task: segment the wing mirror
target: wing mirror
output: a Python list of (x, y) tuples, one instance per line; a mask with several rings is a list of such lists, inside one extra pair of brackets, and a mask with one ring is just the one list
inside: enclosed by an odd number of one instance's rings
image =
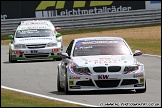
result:
[(142, 52), (139, 50), (135, 50), (134, 54), (132, 55), (134, 56), (138, 56), (142, 55)]
[(62, 59), (66, 58), (71, 59), (70, 55), (69, 57), (67, 53), (61, 53), (60, 56)]
[(56, 33), (56, 37), (58, 37), (62, 36), (61, 33)]
[(62, 29), (60, 27), (56, 27), (56, 31), (58, 31)]

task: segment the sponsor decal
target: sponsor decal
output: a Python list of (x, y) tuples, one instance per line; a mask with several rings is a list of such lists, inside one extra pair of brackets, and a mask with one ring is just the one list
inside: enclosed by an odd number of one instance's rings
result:
[(114, 43), (118, 43), (120, 41), (86, 41), (84, 42), (80, 42), (83, 44), (105, 44)]
[[(122, 74), (131, 74), (135, 72), (133, 71), (126, 71), (122, 72)], [(132, 76), (135, 78), (135, 75)]]
[(85, 78), (85, 80), (92, 80), (89, 78)]
[(140, 78), (140, 83), (144, 84), (142, 83), (144, 83), (144, 78)]
[(35, 25), (36, 24), (47, 24), (47, 26), (49, 22), (45, 21), (24, 21), (20, 24), (26, 24), (24, 25), (33, 24)]
[(74, 81), (73, 80), (69, 80), (69, 85), (74, 85)]
[(31, 50), (31, 53), (38, 53), (38, 50)]
[(134, 87), (139, 87), (144, 86), (144, 84), (135, 84)]
[(80, 77), (78, 76), (70, 76), (69, 79), (80, 79)]
[(98, 60), (94, 60), (94, 64), (104, 64), (113, 63), (117, 63), (119, 60), (120, 62), (120, 60), (108, 58), (99, 58)]
[(33, 40), (52, 40), (52, 38), (28, 38), (26, 39), (22, 39), (18, 41), (22, 41)]
[(53, 49), (52, 48), (52, 52), (58, 52), (60, 50), (57, 48)]
[(134, 77), (138, 78), (139, 77), (143, 77), (143, 73), (138, 73), (134, 75), (136, 76)]
[(109, 75), (98, 75), (98, 80), (107, 79), (109, 78)]

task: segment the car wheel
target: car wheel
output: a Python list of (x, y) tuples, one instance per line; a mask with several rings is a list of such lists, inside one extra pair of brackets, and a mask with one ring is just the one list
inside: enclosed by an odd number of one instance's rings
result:
[(58, 71), (57, 80), (57, 88), (58, 92), (63, 92), (64, 90), (65, 89), (61, 88), (60, 83), (60, 76)]
[(12, 63), (16, 63), (18, 61), (16, 60), (12, 60), (12, 58), (9, 50), (9, 62)]
[(11, 56), (9, 51), (9, 62), (11, 62)]
[(61, 61), (63, 59), (61, 58), (55, 58), (56, 61)]
[(70, 94), (71, 93), (68, 89), (68, 85), (69, 87), (68, 82), (67, 73), (66, 71), (65, 78), (64, 84), (65, 82), (64, 86), (64, 90), (65, 94)]
[(137, 94), (138, 93), (142, 93), (146, 92), (146, 80), (145, 82), (145, 88), (143, 89), (137, 89), (135, 90)]

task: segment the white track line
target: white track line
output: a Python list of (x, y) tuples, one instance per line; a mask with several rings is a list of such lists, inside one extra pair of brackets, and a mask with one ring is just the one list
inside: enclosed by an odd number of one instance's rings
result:
[(39, 94), (26, 91), (12, 88), (0, 85), (2, 86), (0, 87), (5, 89), (14, 91), (23, 93), (36, 96), (49, 99), (59, 101), (68, 103), (73, 104), (81, 105), (89, 107), (100, 107), (98, 106), (90, 105), (76, 102), (71, 101), (57, 98), (47, 96)]

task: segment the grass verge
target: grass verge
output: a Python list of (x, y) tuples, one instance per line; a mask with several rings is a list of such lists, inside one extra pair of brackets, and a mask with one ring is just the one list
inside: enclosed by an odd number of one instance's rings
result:
[[(64, 35), (75, 34), (85, 33), (98, 32), (104, 31), (115, 30), (124, 29), (137, 28), (146, 27), (157, 26), (161, 26), (161, 24), (148, 24), (148, 25), (134, 26), (119, 27), (105, 28), (98, 28), (84, 29), (70, 30), (63, 30), (59, 31), (64, 37)], [(8, 40), (8, 35), (10, 34), (4, 34), (6, 35), (1, 35), (1, 40)]]
[(8, 90), (4, 89), (1, 88), (1, 107), (84, 107), (80, 105), (66, 103), (58, 101), (50, 100), (46, 99), (33, 96), (21, 93)]
[(146, 40), (148, 39), (144, 40), (137, 40), (139, 39), (135, 40), (129, 39), (125, 39), (129, 45), (132, 50), (133, 51), (137, 50), (141, 50), (143, 53), (144, 54), (150, 54), (157, 55), (161, 55), (161, 41), (159, 40)]

